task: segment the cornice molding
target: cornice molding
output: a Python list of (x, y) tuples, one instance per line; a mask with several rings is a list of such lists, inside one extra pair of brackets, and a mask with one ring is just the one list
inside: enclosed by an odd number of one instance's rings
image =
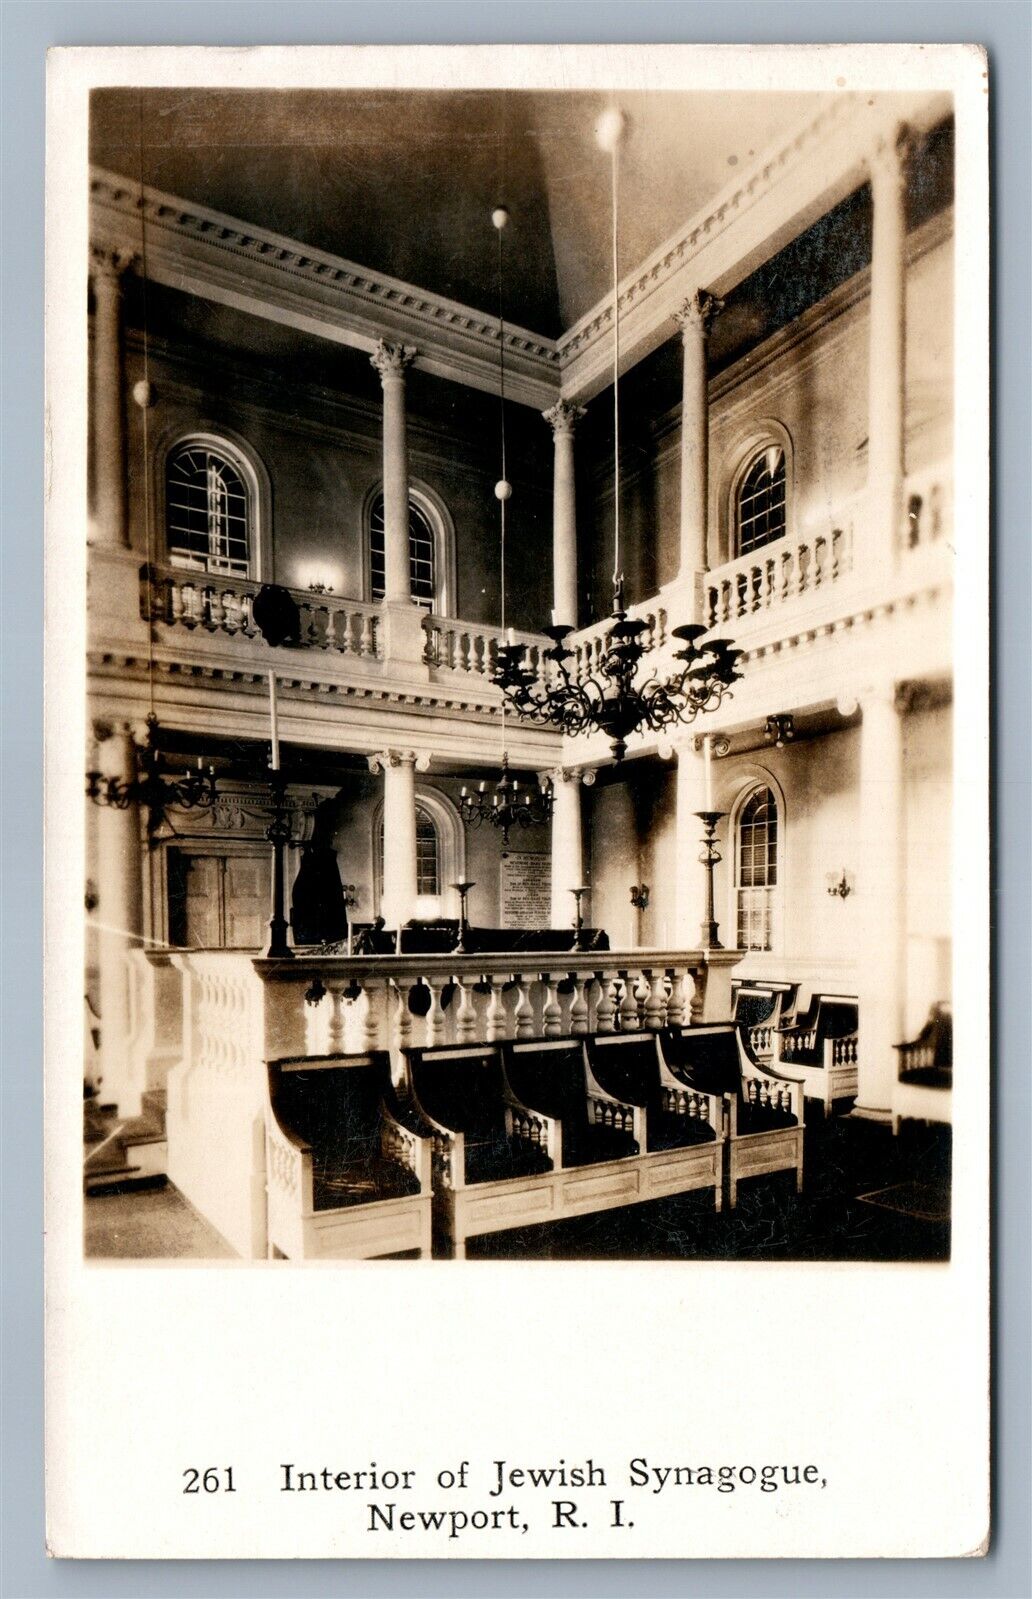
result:
[[(416, 367), (485, 392), (499, 393), (498, 321), (483, 313), (315, 248), (98, 168), (90, 169), (91, 231), (95, 246), (140, 251), (145, 234), (147, 273), (156, 282), (372, 353), (380, 342), (417, 346)], [(900, 111), (858, 93), (821, 96), (816, 114), (747, 168), (621, 282), (618, 290), (625, 371), (670, 337), (670, 319), (701, 286), (718, 297), (868, 178), (870, 160), (888, 127), (899, 125)], [(561, 399), (576, 403), (591, 398), (609, 383), (613, 296), (606, 296), (557, 341), (523, 328), (505, 325), (506, 391), (512, 399), (544, 411)], [(917, 133), (927, 130), (951, 111), (950, 95), (930, 93), (912, 98), (906, 109), (906, 124)]]
[[(815, 115), (739, 175), (618, 285), (623, 366), (626, 370), (670, 337), (670, 319), (702, 288), (718, 298), (823, 213), (868, 179), (869, 161), (889, 125), (899, 125), (898, 109), (886, 117), (886, 107), (858, 93), (824, 96)], [(613, 296), (607, 296), (557, 341), (564, 399), (586, 400), (610, 383)], [(916, 132), (925, 131), (950, 112), (950, 97), (937, 93), (917, 97), (907, 110), (907, 125)]]
[[(96, 245), (142, 252), (141, 237), (145, 233), (147, 273), (156, 281), (374, 354), (381, 341), (418, 347), (417, 367), (486, 392), (499, 392), (498, 320), (446, 298), (275, 233), (95, 167), (90, 172), (91, 228)], [(539, 410), (555, 402), (560, 388), (556, 342), (515, 325), (505, 324), (507, 396)]]

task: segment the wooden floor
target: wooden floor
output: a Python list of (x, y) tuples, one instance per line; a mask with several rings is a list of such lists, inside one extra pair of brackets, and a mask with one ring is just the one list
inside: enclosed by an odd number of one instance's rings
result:
[[(949, 1258), (950, 1135), (947, 1128), (907, 1123), (896, 1140), (887, 1127), (849, 1118), (834, 1119), (825, 1126), (818, 1111), (806, 1132), (805, 1192), (797, 1197), (791, 1172), (742, 1183), (737, 1212), (715, 1215), (710, 1194), (694, 1194), (579, 1219), (470, 1240), (468, 1258), (515, 1259), (664, 1259), (826, 1261), (941, 1261)], [(101, 1195), (86, 1201), (85, 1254), (92, 1259), (217, 1260), (233, 1256), (227, 1244), (198, 1216), (171, 1185)]]

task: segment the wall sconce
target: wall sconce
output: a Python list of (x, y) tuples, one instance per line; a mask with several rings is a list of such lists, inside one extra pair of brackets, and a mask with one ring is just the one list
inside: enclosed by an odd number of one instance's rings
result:
[(765, 740), (779, 748), (795, 738), (794, 720), (791, 714), (768, 715), (765, 723), (764, 734)]
[(840, 873), (828, 873), (828, 895), (834, 897), (838, 897), (843, 900), (848, 897), (853, 890), (853, 885), (844, 867)]
[(354, 908), (359, 903), (359, 894), (357, 886), (353, 883), (342, 884), (344, 906), (349, 910)]
[(630, 892), (630, 903), (637, 909), (643, 911), (648, 907), (650, 891), (648, 884), (643, 883), (639, 885), (631, 885)]

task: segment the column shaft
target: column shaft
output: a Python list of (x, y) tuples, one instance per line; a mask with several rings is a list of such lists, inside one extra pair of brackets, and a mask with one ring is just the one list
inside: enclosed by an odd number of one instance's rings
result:
[(891, 560), (897, 552), (902, 513), (905, 444), (904, 433), (906, 294), (905, 250), (906, 246), (905, 194), (907, 141), (904, 129), (895, 138), (884, 141), (871, 159), (873, 219), (869, 343), (869, 419), (868, 480), (870, 536), (874, 553)]
[(559, 769), (552, 773), (554, 800), (551, 827), (551, 922), (554, 927), (563, 928), (572, 925), (575, 917), (575, 900), (570, 890), (584, 885), (584, 877), (580, 774)]
[(708, 473), (708, 381), (707, 350), (709, 327), (722, 304), (703, 289), (685, 301), (674, 319), (682, 330), (683, 364), (681, 447), (681, 503), (679, 576), (682, 581), (693, 581), (698, 589), (698, 580), (709, 566), (708, 533), (709, 478)]
[(387, 752), (380, 760), (384, 775), (384, 865), (381, 913), (389, 927), (399, 927), (416, 915), (417, 887), (415, 789), (415, 756), (407, 753)]
[(577, 569), (576, 488), (574, 446), (574, 431), (577, 421), (586, 414), (582, 407), (562, 400), (542, 414), (553, 428), (554, 444), (553, 516), (553, 605), (558, 622), (576, 626), (579, 618)]
[(411, 597), (411, 576), (409, 546), (409, 484), (405, 392), (405, 372), (415, 355), (415, 350), (405, 346), (390, 346), (381, 341), (370, 360), (380, 374), (383, 391), (383, 478), (385, 541), (385, 598), (387, 602), (408, 602)]
[(905, 899), (902, 725), (892, 686), (862, 695), (859, 803), (860, 856), (857, 883), (860, 917), (859, 1037), (858, 1048), (859, 1091), (856, 1109), (881, 1114), (889, 1110), (898, 1057), (893, 1046), (904, 1039), (905, 959)]
[(94, 250), (92, 254), (94, 297), (93, 404), (95, 535), (98, 543), (126, 547), (129, 542), (126, 508), (125, 419), (121, 316), (122, 288), (121, 276), (131, 257), (120, 252)]
[[(138, 943), (142, 924), (142, 867), (139, 807), (133, 802), (123, 811), (109, 806), (96, 809), (98, 846), (97, 861), (99, 902), (97, 907), (101, 1049), (102, 1101), (117, 1103), (121, 1114), (137, 1114), (142, 1084), (133, 1081), (130, 1053), (130, 980), (127, 952)], [(100, 741), (98, 766), (104, 775), (129, 782), (136, 777), (136, 752), (130, 732), (120, 732)]]

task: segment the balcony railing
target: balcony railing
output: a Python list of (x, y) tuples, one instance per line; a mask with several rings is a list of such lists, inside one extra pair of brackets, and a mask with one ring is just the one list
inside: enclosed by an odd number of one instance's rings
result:
[[(814, 612), (827, 621), (860, 588), (867, 594), (883, 585), (888, 592), (911, 579), (929, 562), (936, 566), (952, 535), (952, 487), (948, 466), (939, 463), (911, 475), (905, 484), (896, 544), (899, 561), (895, 572), (880, 573), (862, 560), (867, 499), (863, 494), (839, 506), (834, 522), (778, 541), (708, 572), (703, 585), (702, 622), (737, 639), (768, 626), (793, 626)], [(150, 565), (141, 570), (141, 611), (144, 619), (188, 635), (210, 635), (222, 641), (257, 639), (251, 605), (260, 585), (246, 578), (209, 575), (175, 567)], [(386, 658), (386, 636), (380, 605), (291, 589), (300, 614), (299, 647), (351, 662), (391, 664)], [(421, 617), (424, 665), (439, 684), (473, 680), (484, 687), (491, 681), (504, 635), (501, 627), (427, 614)], [(676, 642), (670, 638), (668, 608), (676, 620), (691, 620), (692, 600), (687, 588), (676, 601), (673, 587), (660, 598), (647, 599), (628, 608), (649, 627), (643, 640), (661, 666)], [(596, 673), (609, 643), (612, 622), (607, 617), (569, 636), (569, 673), (580, 683)], [(515, 638), (525, 648), (527, 664), (543, 679), (555, 673), (543, 656), (549, 641), (539, 633), (519, 632)]]
[(711, 627), (719, 627), (758, 613), (780, 608), (806, 595), (815, 595), (836, 585), (852, 570), (853, 543), (851, 526), (792, 541), (781, 540), (718, 568), (710, 574), (706, 585), (704, 621)]
[[(247, 638), (258, 636), (251, 608), (260, 583), (240, 577), (210, 576), (172, 567), (143, 568), (141, 606), (144, 619), (185, 630)], [(379, 606), (358, 601), (324, 596), (315, 597), (308, 591), (290, 590), (300, 613), (299, 646), (363, 658), (381, 658)]]
[[(505, 639), (505, 632), (500, 628), (445, 618), (430, 614), (422, 620), (425, 637), (424, 662), (431, 668), (489, 679), (497, 664), (499, 647)], [(549, 645), (548, 639), (536, 634), (519, 632), (515, 636), (517, 642), (525, 646), (527, 662), (540, 677), (544, 671), (543, 652)]]

